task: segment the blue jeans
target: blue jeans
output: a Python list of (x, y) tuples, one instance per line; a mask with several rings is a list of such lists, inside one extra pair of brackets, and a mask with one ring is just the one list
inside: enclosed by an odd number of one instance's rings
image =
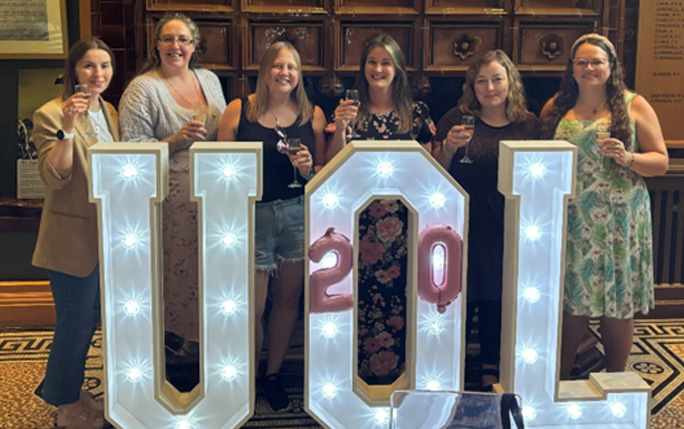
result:
[(255, 223), (255, 265), (257, 270), (265, 270), (270, 271), (276, 268), (278, 263), (285, 261), (296, 261), (304, 259), (304, 244), (305, 236), (304, 231), (305, 213), (303, 196), (283, 200), (276, 200), (264, 203), (256, 202)]
[(42, 397), (47, 403), (57, 406), (76, 402), (79, 398), (84, 379), (85, 361), (97, 323), (100, 319), (100, 303), (99, 270), (97, 265), (94, 270), (87, 276), (82, 278), (55, 271), (48, 270), (48, 274), (56, 310), (56, 326), (43, 384)]

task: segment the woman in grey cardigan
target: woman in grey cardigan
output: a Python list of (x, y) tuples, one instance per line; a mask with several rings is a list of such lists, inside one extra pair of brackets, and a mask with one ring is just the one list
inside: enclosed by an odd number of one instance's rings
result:
[(166, 329), (182, 339), (174, 345), (167, 340), (167, 347), (183, 355), (196, 355), (199, 336), (197, 233), (196, 204), (190, 201), (189, 148), (194, 141), (212, 141), (216, 139), (219, 122), (226, 105), (220, 82), (215, 74), (199, 67), (198, 58), (201, 54), (199, 29), (195, 23), (184, 14), (165, 15), (157, 24), (154, 33), (155, 44), (150, 50), (150, 57), (138, 76), (127, 86), (120, 103), (122, 141), (148, 142), (153, 141), (168, 142), (170, 155), (169, 168), (169, 194), (163, 205), (164, 274), (165, 316)]

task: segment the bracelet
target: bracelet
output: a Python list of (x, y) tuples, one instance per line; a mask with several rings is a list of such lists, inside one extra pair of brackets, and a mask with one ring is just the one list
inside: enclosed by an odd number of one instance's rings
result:
[(635, 156), (633, 151), (629, 153), (631, 153), (631, 159), (628, 165), (628, 168), (631, 168), (634, 163), (635, 160)]
[(442, 152), (448, 155), (452, 156), (457, 152), (455, 151), (451, 152), (446, 149), (446, 139), (445, 139), (441, 141), (441, 148)]
[(312, 179), (315, 175), (315, 172), (313, 168), (311, 168), (309, 173), (310, 174), (306, 175), (301, 174), (301, 172), (299, 173), (303, 178), (307, 180), (307, 181)]

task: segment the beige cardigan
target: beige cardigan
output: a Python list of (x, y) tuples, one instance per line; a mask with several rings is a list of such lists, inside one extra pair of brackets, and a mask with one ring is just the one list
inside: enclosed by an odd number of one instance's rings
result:
[[(56, 142), (56, 133), (62, 126), (62, 98), (56, 98), (47, 103), (35, 112), (33, 138), (38, 151), (39, 171), (45, 190), (45, 198), (38, 237), (32, 263), (36, 266), (83, 278), (92, 272), (98, 261), (98, 234), (96, 205), (89, 203), (88, 180), (90, 173), (87, 161), (86, 148), (98, 142), (87, 113), (78, 117), (75, 129), (73, 164), (70, 170), (59, 173), (48, 163), (48, 154)], [(116, 141), (120, 140), (118, 116), (112, 105), (100, 99), (111, 134)], [(84, 139), (83, 134), (91, 135)]]

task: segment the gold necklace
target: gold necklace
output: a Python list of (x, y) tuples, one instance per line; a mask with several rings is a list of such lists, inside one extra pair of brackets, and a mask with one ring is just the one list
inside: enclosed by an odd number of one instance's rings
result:
[(180, 93), (173, 84), (170, 80), (165, 77), (160, 68), (159, 72), (162, 77), (169, 85), (177, 95), (191, 107), (197, 105), (205, 104), (202, 101), (202, 97), (199, 91), (196, 76), (192, 72), (193, 87), (195, 91), (197, 98), (198, 102), (194, 103), (191, 102)]

